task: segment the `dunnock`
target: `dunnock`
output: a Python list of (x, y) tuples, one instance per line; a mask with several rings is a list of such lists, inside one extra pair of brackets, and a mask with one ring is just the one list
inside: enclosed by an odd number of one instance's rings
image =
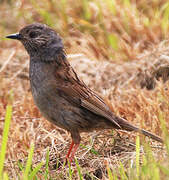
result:
[(66, 157), (71, 161), (72, 160), (81, 140), (80, 132), (88, 132), (93, 130), (112, 129), (112, 128), (138, 132), (150, 137), (156, 141), (163, 142), (161, 138), (143, 129), (140, 129), (126, 121), (125, 119), (115, 116), (106, 102), (98, 95), (86, 86), (84, 82), (81, 81), (67, 60), (62, 41), (59, 35), (52, 29), (46, 25), (38, 23), (34, 23), (25, 27), (18, 33), (7, 36), (7, 38), (20, 40), (30, 56), (30, 67), (29, 74), (32, 93), (35, 103), (44, 117), (56, 125), (70, 132), (72, 138), (72, 142)]

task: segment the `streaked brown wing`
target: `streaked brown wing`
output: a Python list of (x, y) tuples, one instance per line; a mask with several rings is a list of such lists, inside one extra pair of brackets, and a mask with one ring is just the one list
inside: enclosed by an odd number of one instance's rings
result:
[(94, 94), (88, 99), (81, 99), (81, 103), (82, 101), (81, 105), (87, 109), (93, 112), (110, 120), (111, 121), (120, 128), (121, 128), (119, 124), (113, 119), (112, 113), (109, 108), (99, 96), (95, 94)]
[(69, 70), (68, 72), (64, 74), (64, 80), (66, 77), (68, 85), (67, 83), (66, 87), (65, 85), (62, 85), (61, 90), (64, 91), (65, 94), (73, 99), (77, 102), (79, 102), (78, 99), (80, 99), (81, 106), (96, 114), (104, 117), (108, 119), (120, 128), (121, 128), (120, 125), (112, 118), (114, 117), (112, 112), (108, 106), (109, 105), (105, 104), (104, 100), (94, 92), (87, 87), (77, 76), (73, 69), (69, 66)]

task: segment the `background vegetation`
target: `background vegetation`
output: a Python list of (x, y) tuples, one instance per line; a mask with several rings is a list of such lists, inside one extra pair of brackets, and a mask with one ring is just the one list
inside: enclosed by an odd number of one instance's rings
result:
[[(169, 179), (169, 140), (168, 136), (169, 122), (169, 41), (169, 2), (165, 0), (64, 0), (57, 1), (51, 0), (43, 0), (39, 1), (31, 0), (27, 1), (23, 0), (0, 0), (0, 53), (0, 140), (1, 144), (0, 165), (0, 178), (7, 179), (95, 179)], [(33, 22), (37, 22), (46, 23), (57, 31), (63, 38), (68, 58), (80, 77), (94, 90), (101, 94), (112, 105), (112, 109), (116, 114), (125, 118), (129, 121), (158, 135), (163, 137), (165, 141), (164, 146), (143, 137), (138, 138), (136, 133), (109, 131), (93, 132), (89, 134), (83, 133), (81, 145), (76, 155), (76, 159), (73, 166), (67, 166), (63, 167), (63, 163), (69, 144), (71, 140), (67, 132), (54, 126), (42, 117), (33, 102), (30, 90), (28, 73), (29, 59), (27, 54), (20, 42), (4, 39), (7, 34), (18, 32), (22, 27)], [(62, 166), (61, 170), (57, 168)]]

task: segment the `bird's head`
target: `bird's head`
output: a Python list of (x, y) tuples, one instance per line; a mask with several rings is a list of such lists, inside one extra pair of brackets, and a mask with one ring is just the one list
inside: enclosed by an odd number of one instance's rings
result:
[[(58, 50), (63, 49), (63, 45), (62, 40), (58, 34), (52, 29), (46, 25), (44, 24), (38, 23), (35, 23), (28, 25), (23, 28), (18, 32), (20, 33), (13, 34), (6, 36), (7, 38), (19, 40), (23, 44), (29, 55), (33, 55), (44, 54), (44, 52), (48, 53), (52, 52), (54, 53), (55, 51), (55, 54)], [(49, 52), (47, 51), (51, 51)]]

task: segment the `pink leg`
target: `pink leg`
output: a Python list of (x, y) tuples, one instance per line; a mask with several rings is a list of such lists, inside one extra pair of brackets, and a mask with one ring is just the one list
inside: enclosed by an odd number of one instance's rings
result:
[(74, 144), (73, 140), (69, 148), (68, 152), (66, 156), (66, 159), (69, 159), (70, 154), (74, 145)]
[(70, 164), (71, 163), (78, 148), (80, 143), (79, 144), (75, 144), (74, 148), (71, 154), (71, 157), (69, 159)]

